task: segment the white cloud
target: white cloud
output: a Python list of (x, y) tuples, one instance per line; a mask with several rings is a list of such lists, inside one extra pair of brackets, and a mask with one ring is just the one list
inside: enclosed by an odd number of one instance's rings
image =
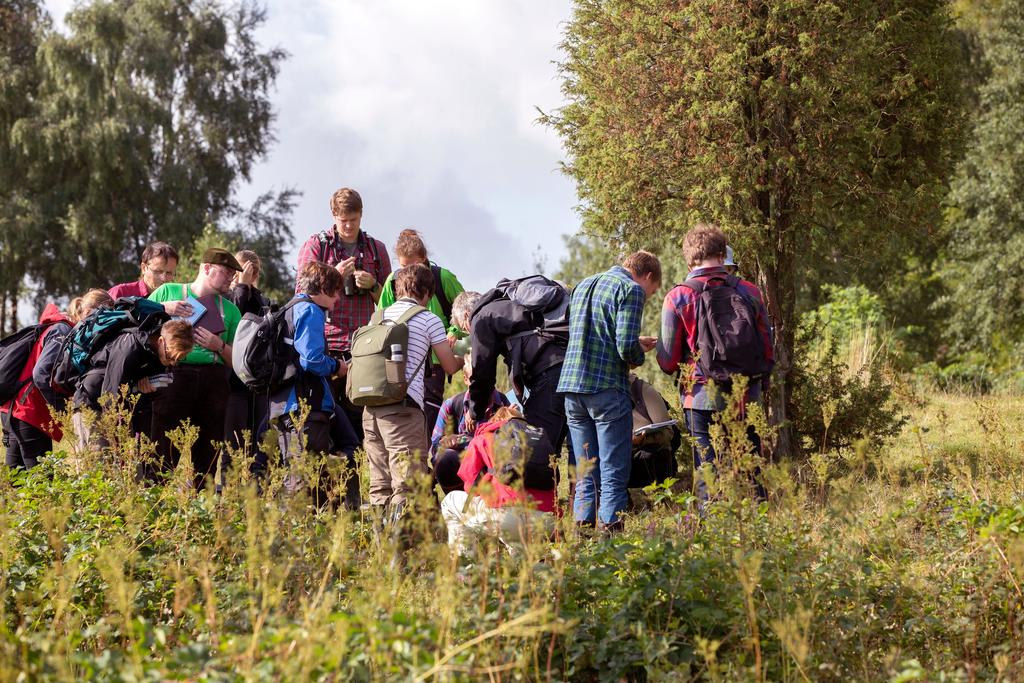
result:
[[(539, 244), (549, 254), (548, 263), (554, 266), (563, 252), (560, 235), (576, 230), (575, 197), (571, 182), (556, 171), (562, 154), (557, 135), (535, 123), (537, 106), (550, 111), (562, 102), (554, 65), (563, 22), (569, 17), (569, 3), (537, 0), (498, 3), (466, 0), (440, 0), (430, 3), (401, 1), (313, 0), (294, 13), (292, 3), (278, 0), (269, 5), (269, 21), (262, 33), (265, 44), (282, 46), (292, 53), (278, 81), (278, 141), (269, 159), (254, 175), (254, 187), (294, 184), (306, 193), (296, 214), (298, 239), (329, 223), (327, 201), (333, 189), (345, 185), (360, 189), (366, 205), (365, 227), (391, 245), (400, 228), (412, 225), (422, 230), (436, 259), (456, 272), (468, 287), (485, 288), (502, 276), (530, 271), (530, 254)], [(488, 245), (483, 251), (465, 247), (479, 240)]]
[[(573, 183), (556, 171), (563, 154), (556, 134), (536, 124), (536, 107), (551, 111), (563, 102), (554, 64), (564, 21), (570, 16), (569, 0), (436, 0), (428, 3), (409, 0), (270, 0), (260, 41), (266, 46), (280, 46), (289, 51), (274, 93), (277, 141), (266, 161), (258, 166), (242, 198), (253, 197), (270, 187), (294, 186), (305, 193), (296, 210), (294, 230), (298, 242), (329, 223), (328, 200), (333, 190), (346, 185), (360, 190), (365, 202), (364, 227), (392, 247), (399, 229), (412, 225), (422, 230), (434, 259), (453, 270), (468, 288), (484, 289), (501, 277), (530, 271), (530, 255), (539, 244), (552, 268), (564, 252), (560, 236), (577, 228)], [(52, 12), (67, 10), (73, 0), (48, 0)]]

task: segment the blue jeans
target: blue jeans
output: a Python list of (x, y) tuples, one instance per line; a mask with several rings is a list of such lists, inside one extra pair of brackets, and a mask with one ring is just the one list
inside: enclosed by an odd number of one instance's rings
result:
[(627, 487), (630, 474), (632, 442), (632, 404), (628, 393), (618, 389), (608, 389), (592, 394), (566, 393), (565, 398), (566, 415), (574, 453), (578, 463), (586, 462), (592, 467), (586, 475), (578, 479), (575, 492), (574, 515), (576, 522), (593, 523), (597, 520), (606, 525), (619, 521), (619, 515), (626, 509), (628, 501)]
[[(709, 498), (706, 485), (698, 471), (705, 463), (714, 464), (717, 457), (713, 446), (711, 434), (711, 426), (719, 421), (721, 413), (717, 411), (690, 409), (683, 409), (687, 430), (693, 441), (694, 474), (697, 485), (697, 495), (701, 502), (707, 502)], [(762, 441), (753, 426), (747, 426), (747, 439), (749, 443), (749, 448), (752, 453), (760, 454), (762, 450)], [(754, 474), (755, 496), (760, 500), (765, 500), (767, 496), (763, 487), (758, 480), (760, 473), (758, 469)]]

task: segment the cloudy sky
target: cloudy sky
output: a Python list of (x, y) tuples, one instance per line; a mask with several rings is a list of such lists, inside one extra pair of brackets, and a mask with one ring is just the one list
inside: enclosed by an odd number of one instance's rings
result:
[[(423, 232), (433, 259), (454, 271), (467, 288), (486, 289), (502, 276), (530, 272), (538, 247), (553, 269), (564, 252), (561, 236), (577, 230), (574, 185), (557, 170), (563, 154), (557, 135), (536, 123), (537, 107), (549, 112), (562, 102), (555, 66), (563, 25), (570, 15), (570, 0), (305, 0), (268, 0), (268, 21), (261, 33), (263, 45), (283, 46), (290, 54), (281, 71), (274, 96), (277, 112), (276, 143), (241, 195), (244, 201), (269, 188), (295, 187), (304, 193), (294, 214), (296, 242), (330, 224), (329, 197), (340, 186), (358, 188), (365, 203), (363, 228), (392, 248), (401, 228), (413, 226)], [(50, 12), (60, 18), (74, 0), (48, 0)]]

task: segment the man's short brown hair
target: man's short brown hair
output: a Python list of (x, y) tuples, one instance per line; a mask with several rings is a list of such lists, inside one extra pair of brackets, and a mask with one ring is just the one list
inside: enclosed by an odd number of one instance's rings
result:
[(430, 298), (434, 293), (434, 279), (430, 268), (422, 264), (414, 264), (396, 271), (394, 278), (395, 291), (398, 297), (409, 297), (419, 300), (425, 297)]
[(683, 254), (689, 267), (695, 267), (706, 260), (720, 256), (724, 258), (726, 254), (727, 238), (720, 228), (713, 224), (698, 224), (689, 231), (684, 238), (683, 245)]
[(343, 288), (343, 279), (340, 273), (334, 267), (322, 262), (314, 261), (306, 264), (300, 269), (297, 279), (297, 291), (313, 296), (323, 294), (330, 296), (336, 295)]
[(644, 250), (640, 250), (629, 255), (625, 258), (622, 264), (624, 268), (632, 273), (637, 278), (650, 274), (654, 283), (661, 283), (662, 279), (662, 273), (660, 261), (653, 253)]
[(330, 206), (332, 215), (337, 216), (350, 213), (357, 213), (361, 214), (363, 210), (363, 205), (360, 194), (355, 190), (350, 188), (341, 188), (333, 193), (330, 202)]
[(175, 363), (179, 363), (192, 351), (194, 344), (193, 328), (191, 324), (184, 320), (169, 320), (162, 325), (160, 335), (164, 343), (164, 349), (167, 357)]
[(147, 245), (144, 250), (141, 257), (141, 263), (144, 265), (157, 258), (163, 258), (167, 260), (173, 259), (175, 262), (179, 261), (179, 257), (178, 253), (170, 244), (160, 241), (156, 241)]

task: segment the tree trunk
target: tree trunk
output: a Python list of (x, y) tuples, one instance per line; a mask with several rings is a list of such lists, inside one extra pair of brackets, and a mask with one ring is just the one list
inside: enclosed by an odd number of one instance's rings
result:
[(10, 297), (9, 322), (10, 327), (9, 328), (10, 333), (16, 332), (19, 327), (18, 316), (18, 296), (16, 292), (13, 292)]
[(3, 291), (0, 295), (0, 337), (6, 336), (7, 304), (7, 293)]
[(770, 455), (776, 460), (796, 455), (795, 432), (788, 418), (788, 410), (790, 390), (789, 381), (793, 367), (793, 348), (795, 340), (795, 297), (793, 259), (784, 253), (776, 253), (774, 262), (760, 267), (760, 285), (766, 299), (766, 304), (774, 330), (775, 367), (767, 403), (769, 424), (777, 427), (777, 432), (769, 447)]

